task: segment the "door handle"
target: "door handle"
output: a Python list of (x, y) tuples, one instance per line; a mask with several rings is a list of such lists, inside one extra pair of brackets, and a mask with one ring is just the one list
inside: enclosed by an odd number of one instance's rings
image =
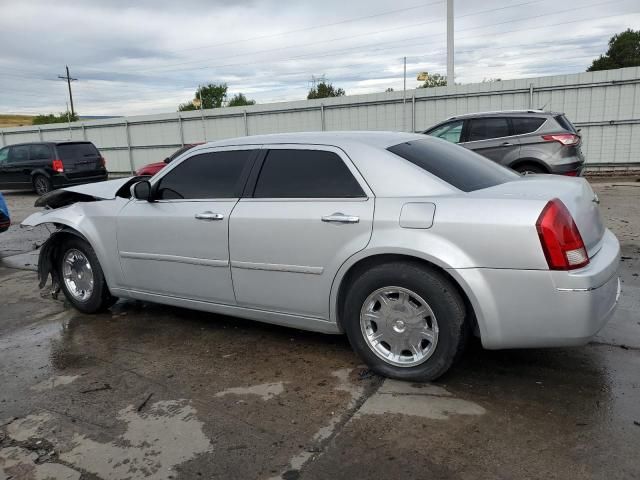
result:
[(502, 143), (501, 146), (512, 146), (515, 145), (510, 142), (506, 142), (506, 141)]
[(195, 214), (195, 218), (199, 220), (214, 221), (218, 220), (222, 220), (224, 217), (222, 214), (210, 212), (211, 211), (206, 211), (204, 212)]
[(339, 212), (333, 213), (335, 214), (328, 215), (321, 217), (322, 222), (337, 223), (349, 223), (351, 224), (359, 222), (359, 217), (355, 216), (345, 215)]

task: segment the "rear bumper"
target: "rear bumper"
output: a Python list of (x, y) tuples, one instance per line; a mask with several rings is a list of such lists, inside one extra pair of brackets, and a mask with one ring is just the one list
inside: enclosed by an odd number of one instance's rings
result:
[(89, 172), (89, 175), (78, 178), (70, 178), (64, 174), (58, 174), (51, 177), (53, 188), (59, 188), (83, 184), (99, 182), (104, 181), (108, 179), (108, 173), (106, 170), (103, 172)]
[(467, 289), (477, 317), (483, 346), (489, 349), (554, 347), (581, 345), (586, 343), (602, 329), (615, 310), (620, 296), (620, 282), (617, 274), (620, 252), (619, 243), (613, 234), (607, 230), (601, 248), (586, 267), (570, 272), (531, 270), (487, 269), (460, 269), (455, 271)]
[(585, 166), (583, 161), (576, 162), (558, 165), (550, 165), (550, 173), (554, 174), (563, 175), (578, 176), (582, 176)]

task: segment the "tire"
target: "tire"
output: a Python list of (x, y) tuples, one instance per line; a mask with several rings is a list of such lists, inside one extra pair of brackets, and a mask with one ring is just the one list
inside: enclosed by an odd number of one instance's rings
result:
[(82, 239), (73, 237), (68, 239), (62, 244), (58, 258), (58, 273), (61, 287), (66, 297), (75, 308), (84, 313), (94, 313), (102, 311), (114, 304), (117, 298), (110, 295), (99, 261), (92, 247)]
[[(422, 382), (435, 380), (446, 372), (463, 352), (469, 335), (469, 326), (465, 320), (466, 314), (465, 304), (455, 285), (442, 273), (414, 262), (397, 262), (375, 266), (358, 276), (348, 290), (345, 300), (342, 322), (352, 348), (372, 370), (381, 375), (396, 379)], [(400, 351), (400, 356), (393, 357), (392, 350), (406, 341), (414, 345), (415, 350), (405, 349)], [(382, 337), (376, 345), (368, 338), (379, 333)], [(382, 302), (375, 300), (384, 298), (389, 302), (389, 307), (383, 307)], [(394, 300), (396, 290), (399, 298)], [(429, 332), (431, 341), (424, 332)], [(380, 305), (379, 310), (375, 311), (376, 305)]]
[(545, 174), (549, 172), (542, 167), (534, 163), (522, 163), (513, 168), (514, 170), (524, 175), (529, 174)]
[(37, 194), (41, 196), (51, 191), (52, 189), (52, 184), (49, 178), (42, 174), (38, 174), (34, 176), (32, 181), (33, 183), (34, 189)]

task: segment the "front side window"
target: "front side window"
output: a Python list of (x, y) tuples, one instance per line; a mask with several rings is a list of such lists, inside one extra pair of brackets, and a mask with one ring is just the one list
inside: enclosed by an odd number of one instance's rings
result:
[(30, 160), (45, 160), (50, 158), (50, 147), (47, 145), (39, 144), (35, 144), (30, 146)]
[(22, 145), (20, 146), (11, 147), (10, 151), (9, 160), (11, 163), (16, 162), (20, 162), (29, 160), (29, 149), (28, 145)]
[(318, 150), (288, 149), (276, 149), (268, 152), (261, 170), (254, 192), (254, 197), (259, 198), (353, 198), (366, 197), (365, 193), (341, 158), (336, 153)]
[(234, 198), (239, 197), (242, 189), (241, 181), (244, 177), (244, 173), (255, 151), (251, 150), (238, 150), (236, 151), (213, 152), (196, 155), (185, 160), (161, 178), (157, 186), (156, 195), (158, 199), (211, 199)]
[(496, 138), (505, 137), (510, 135), (508, 121), (506, 118), (496, 117), (490, 117), (484, 118), (471, 119), (467, 141), (475, 141), (486, 140)]
[(9, 154), (9, 148), (4, 148), (0, 150), (0, 164), (2, 164), (6, 162), (8, 158)]
[(513, 130), (513, 135), (519, 135), (531, 133), (537, 130), (546, 120), (545, 118), (533, 117), (526, 118), (524, 117), (521, 118), (517, 117), (511, 119)]
[(463, 126), (463, 120), (458, 121), (450, 122), (435, 129), (428, 134), (440, 138), (441, 138), (450, 142), (455, 143), (459, 143), (462, 132)]

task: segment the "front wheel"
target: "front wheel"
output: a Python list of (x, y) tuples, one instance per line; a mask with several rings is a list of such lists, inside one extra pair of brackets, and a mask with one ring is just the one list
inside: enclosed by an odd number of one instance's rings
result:
[(84, 313), (94, 313), (105, 309), (112, 305), (117, 299), (110, 295), (99, 261), (92, 247), (85, 241), (79, 238), (70, 238), (63, 244), (59, 258), (59, 275), (61, 287), (66, 297), (74, 307)]
[(455, 286), (445, 275), (434, 269), (411, 262), (399, 262), (380, 265), (367, 270), (355, 280), (348, 291), (343, 312), (343, 324), (352, 347), (371, 369), (377, 373), (388, 377), (413, 381), (431, 381), (444, 374), (451, 366), (464, 348), (468, 334), (464, 302)]

